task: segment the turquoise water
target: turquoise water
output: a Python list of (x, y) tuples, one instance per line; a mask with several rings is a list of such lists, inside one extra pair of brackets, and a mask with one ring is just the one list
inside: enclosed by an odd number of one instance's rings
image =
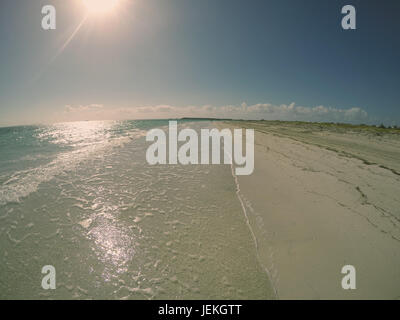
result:
[[(167, 126), (166, 120), (142, 121), (94, 121), (66, 123), (46, 126), (28, 126), (0, 128), (0, 298), (79, 299), (95, 298), (108, 299), (256, 299), (274, 298), (267, 275), (258, 262), (256, 250), (236, 193), (236, 185), (229, 165), (165, 165), (151, 166), (146, 163), (145, 152), (149, 144), (145, 140), (146, 130)], [(56, 269), (56, 290), (44, 290), (41, 286), (42, 277), (41, 270), (44, 265), (53, 265)], [(210, 126), (210, 122), (189, 122), (180, 122), (178, 126), (188, 126), (198, 129)]]

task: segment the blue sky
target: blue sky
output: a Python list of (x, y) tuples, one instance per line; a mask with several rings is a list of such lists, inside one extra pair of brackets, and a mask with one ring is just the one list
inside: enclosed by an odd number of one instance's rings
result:
[[(398, 60), (400, 56), (400, 1), (272, 0), (124, 0), (113, 14), (88, 18), (65, 49), (58, 55), (60, 49), (88, 12), (80, 0), (1, 0), (0, 5), (0, 125), (24, 124), (42, 122), (97, 119), (154, 118), (178, 116), (212, 116), (293, 120), (362, 122), (373, 123), (400, 124), (400, 65)], [(53, 4), (57, 10), (57, 29), (52, 31), (41, 30), (41, 7), (47, 4)], [(357, 30), (344, 31), (341, 27), (341, 7), (346, 4), (354, 5), (357, 11)]]

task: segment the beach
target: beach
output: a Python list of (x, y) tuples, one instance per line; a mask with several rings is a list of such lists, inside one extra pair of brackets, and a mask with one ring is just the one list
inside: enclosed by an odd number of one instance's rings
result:
[[(204, 121), (188, 119), (178, 121), (178, 129), (191, 128), (197, 132), (205, 128), (255, 128), (254, 171), (251, 175), (236, 175), (235, 165), (226, 164), (216, 165), (149, 164), (146, 160), (146, 133), (153, 128), (168, 130), (168, 120), (108, 121), (85, 121), (47, 125), (0, 128), (0, 298), (7, 299), (301, 299), (397, 299), (400, 295), (400, 214), (399, 135), (395, 132), (337, 125), (258, 121)], [(347, 264), (356, 268), (356, 290), (343, 290), (341, 270)], [(43, 266), (54, 266), (57, 276), (56, 290), (42, 290)]]
[[(270, 275), (270, 279), (279, 299), (400, 299), (400, 178), (399, 174), (400, 156), (400, 135), (389, 130), (374, 130), (349, 126), (272, 121), (231, 121), (223, 123), (221, 127), (255, 129), (255, 170), (251, 176), (238, 176), (240, 195), (244, 202), (251, 229), (256, 238), (258, 255), (261, 263)], [(344, 275), (341, 271), (344, 265), (353, 265), (356, 270), (356, 290), (342, 290), (341, 282)]]

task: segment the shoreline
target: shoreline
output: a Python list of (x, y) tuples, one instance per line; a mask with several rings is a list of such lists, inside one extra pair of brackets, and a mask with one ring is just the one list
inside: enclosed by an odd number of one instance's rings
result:
[(236, 187), (236, 196), (238, 199), (241, 206), (244, 217), (254, 243), (256, 253), (256, 257), (258, 262), (260, 266), (265, 272), (267, 276), (269, 283), (270, 287), (272, 290), (274, 295), (273, 299), (279, 299), (278, 293), (276, 287), (274, 286), (274, 282), (270, 272), (267, 267), (261, 262), (257, 238), (250, 221), (245, 202), (241, 193), (240, 186), (238, 179), (238, 177), (235, 173), (234, 166), (235, 165), (231, 164), (231, 169), (232, 177), (234, 178), (234, 182)]

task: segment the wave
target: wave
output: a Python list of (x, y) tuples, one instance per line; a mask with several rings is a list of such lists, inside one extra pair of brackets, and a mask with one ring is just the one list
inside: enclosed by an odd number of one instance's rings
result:
[(18, 203), (20, 200), (37, 191), (40, 185), (51, 180), (56, 176), (68, 171), (73, 170), (83, 161), (90, 159), (93, 155), (97, 155), (102, 152), (104, 153), (111, 148), (120, 147), (131, 141), (143, 136), (144, 134), (143, 130), (136, 130), (124, 136), (111, 138), (101, 141), (97, 141), (91, 144), (70, 151), (59, 153), (54, 160), (44, 165), (33, 168), (22, 170), (15, 172), (4, 181), (0, 187), (0, 205), (5, 205), (9, 203)]

